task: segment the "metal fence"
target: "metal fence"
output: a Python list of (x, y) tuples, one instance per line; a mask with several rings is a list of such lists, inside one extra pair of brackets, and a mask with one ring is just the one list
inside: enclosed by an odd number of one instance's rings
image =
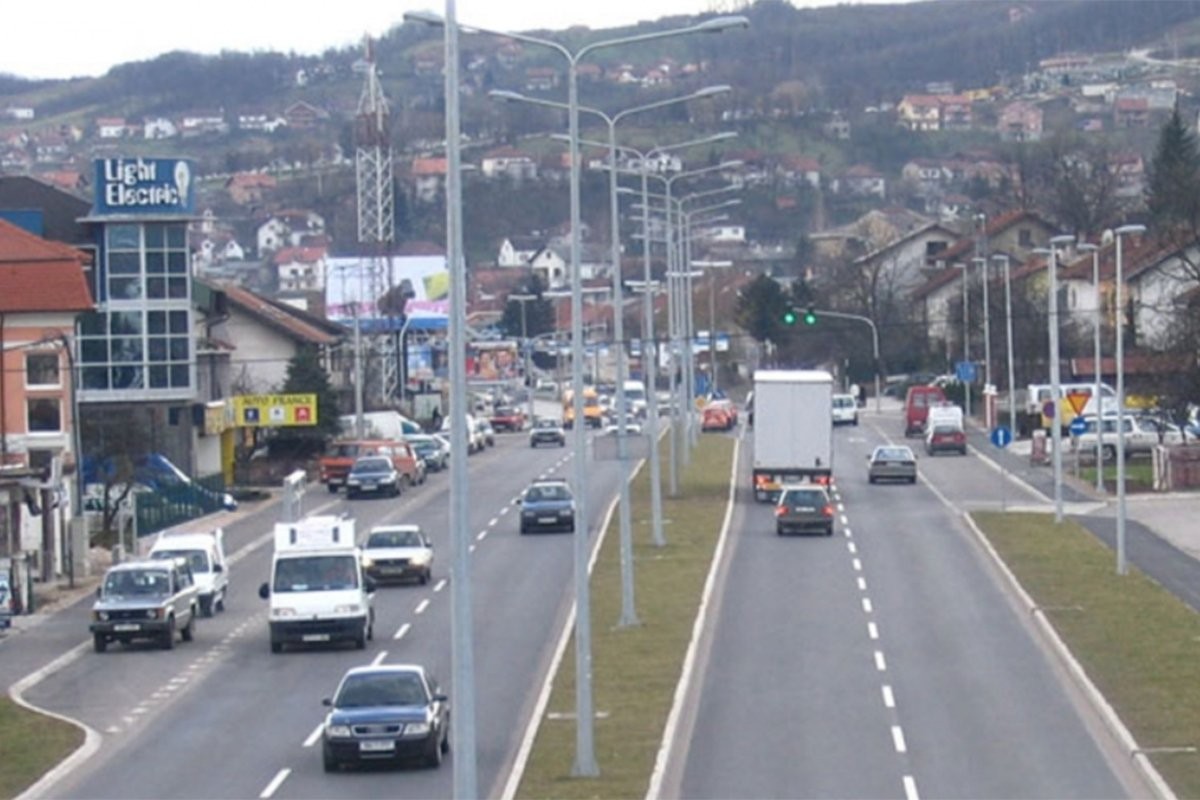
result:
[(170, 527), (223, 509), (226, 490), (223, 475), (219, 473), (196, 478), (190, 483), (182, 483), (172, 486), (158, 488), (150, 492), (133, 492), (135, 530), (138, 537), (151, 535)]

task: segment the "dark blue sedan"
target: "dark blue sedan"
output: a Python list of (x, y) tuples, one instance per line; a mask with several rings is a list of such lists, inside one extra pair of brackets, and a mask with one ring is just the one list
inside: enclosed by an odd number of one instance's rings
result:
[(449, 750), (449, 701), (423, 667), (415, 665), (372, 665), (350, 669), (342, 679), (334, 697), (323, 701), (325, 705), (331, 707), (322, 729), (324, 770), (331, 773), (341, 767), (381, 762), (391, 764), (407, 761), (417, 761), (431, 767), (438, 767)]
[(575, 505), (573, 495), (567, 483), (561, 480), (544, 480), (535, 482), (527, 488), (520, 501), (521, 514), (520, 529), (521, 534), (541, 530), (575, 532)]

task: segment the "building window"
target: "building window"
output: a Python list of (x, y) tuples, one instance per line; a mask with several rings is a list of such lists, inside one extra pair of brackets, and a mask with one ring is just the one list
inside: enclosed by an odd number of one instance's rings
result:
[(53, 459), (59, 454), (59, 450), (41, 449), (29, 449), (27, 454), (28, 464), (28, 468), (42, 470), (49, 475)]
[(29, 398), (27, 402), (27, 430), (31, 433), (57, 433), (62, 432), (62, 425), (60, 401), (58, 398)]
[(25, 382), (27, 388), (34, 388), (57, 387), (61, 386), (59, 371), (59, 355), (55, 353), (28, 353), (26, 357), (26, 373)]
[(1018, 239), (1019, 245), (1023, 248), (1030, 248), (1034, 246), (1032, 232), (1029, 228), (1021, 228), (1018, 232)]

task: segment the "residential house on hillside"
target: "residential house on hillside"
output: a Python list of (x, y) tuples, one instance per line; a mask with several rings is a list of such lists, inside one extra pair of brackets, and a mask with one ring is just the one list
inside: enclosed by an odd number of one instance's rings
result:
[(448, 166), (448, 160), (444, 157), (415, 157), (410, 164), (409, 175), (412, 182), (414, 199), (423, 203), (434, 203), (442, 193), (446, 178)]
[(229, 126), (222, 112), (218, 111), (194, 111), (185, 113), (181, 118), (179, 127), (182, 138), (191, 138), (206, 135), (226, 135), (229, 131)]
[(544, 246), (544, 239), (534, 236), (512, 236), (504, 239), (500, 246), (496, 261), (497, 267), (517, 267), (522, 268), (529, 267), (533, 259)]
[(97, 137), (102, 140), (110, 140), (121, 139), (125, 137), (129, 131), (129, 127), (123, 117), (102, 117), (96, 119), (95, 123), (96, 133)]
[(143, 122), (143, 138), (147, 140), (156, 140), (173, 138), (179, 135), (179, 130), (175, 123), (171, 120), (164, 117), (156, 117), (152, 118), (146, 118)]
[(941, 129), (941, 105), (939, 97), (935, 95), (914, 94), (904, 96), (898, 104), (896, 108), (899, 125), (911, 131), (936, 131)]
[(288, 127), (297, 130), (304, 130), (311, 129), (329, 120), (330, 116), (328, 112), (323, 109), (304, 101), (298, 101), (288, 106), (284, 111), (283, 115)]
[(238, 205), (257, 205), (263, 202), (265, 192), (273, 190), (277, 187), (277, 181), (274, 176), (266, 173), (250, 172), (238, 172), (230, 176), (225, 183), (225, 189), (232, 201)]
[(835, 179), (833, 188), (835, 192), (842, 193), (853, 196), (885, 198), (887, 194), (887, 184), (885, 176), (870, 165), (859, 164), (849, 167), (839, 178)]
[(1016, 100), (1006, 105), (1000, 110), (997, 128), (1000, 138), (1004, 141), (1039, 141), (1043, 133), (1044, 115), (1040, 107), (1031, 102), (1023, 100)]
[(225, 293), (228, 300), (228, 318), (213, 327), (211, 336), (232, 346), (230, 365), (235, 393), (258, 394), (278, 391), (286, 379), (288, 364), (303, 346), (319, 348), (322, 363), (329, 372), (331, 380), (336, 380), (342, 371), (337, 361), (337, 349), (347, 333), (342, 326), (278, 301), (270, 299), (238, 286), (223, 284), (213, 287)]
[(237, 118), (237, 128), (242, 131), (254, 131), (271, 133), (287, 127), (288, 123), (286, 118), (278, 114), (254, 113), (252, 114), (239, 114)]
[(785, 155), (780, 159), (776, 169), (777, 174), (788, 184), (793, 185), (807, 184), (814, 189), (819, 189), (821, 185), (821, 170), (820, 163), (814, 158), (796, 155)]
[(274, 254), (274, 262), (276, 266), (279, 292), (322, 291), (326, 285), (326, 249), (313, 247), (284, 247)]
[[(31, 552), (45, 559), (43, 575), (50, 578), (64, 571), (63, 554), (55, 544), (66, 540), (65, 521), (79, 509), (69, 510), (71, 492), (62, 492), (69, 509), (65, 514), (51, 513), (62, 487), (51, 482), (61, 474), (69, 481), (78, 480), (79, 454), (75, 452), (72, 360), (67, 350), (75, 346), (73, 340), (77, 316), (95, 307), (83, 269), (91, 256), (79, 250), (35, 235), (17, 225), (0, 219), (0, 335), (0, 374), (7, 377), (0, 385), (0, 557), (12, 557)], [(29, 596), (20, 595), (25, 606)]]
[(558, 86), (560, 71), (552, 67), (530, 67), (525, 70), (525, 77), (524, 90), (528, 92), (543, 92), (552, 90)]
[(257, 251), (260, 255), (272, 252), (286, 246), (303, 246), (310, 237), (325, 235), (325, 223), (323, 218), (315, 212), (305, 210), (289, 209), (278, 212), (259, 225), (256, 234)]
[(502, 147), (488, 152), (483, 156), (480, 169), (485, 178), (494, 178), (502, 175), (517, 180), (536, 180), (538, 174), (536, 162), (529, 156), (512, 147)]

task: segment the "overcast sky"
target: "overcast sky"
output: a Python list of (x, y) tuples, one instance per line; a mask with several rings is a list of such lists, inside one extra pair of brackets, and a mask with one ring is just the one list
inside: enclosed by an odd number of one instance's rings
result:
[[(145, 60), (176, 49), (213, 55), (223, 50), (293, 52), (310, 55), (361, 41), (363, 34), (380, 35), (399, 22), (406, 11), (424, 9), (444, 13), (445, 4), (436, 0), (336, 0), (330, 3), (281, 3), (274, 0), (206, 0), (200, 3), (180, 3), (169, 0), (4, 0), (0, 18), (0, 72), (27, 78), (58, 78), (102, 75), (114, 64)], [(594, 28), (612, 27), (670, 15), (724, 12), (741, 4), (735, 0), (459, 0), (456, 6), (459, 23), (504, 30), (559, 29), (581, 24)], [(839, 0), (791, 0), (797, 6), (833, 5)]]

